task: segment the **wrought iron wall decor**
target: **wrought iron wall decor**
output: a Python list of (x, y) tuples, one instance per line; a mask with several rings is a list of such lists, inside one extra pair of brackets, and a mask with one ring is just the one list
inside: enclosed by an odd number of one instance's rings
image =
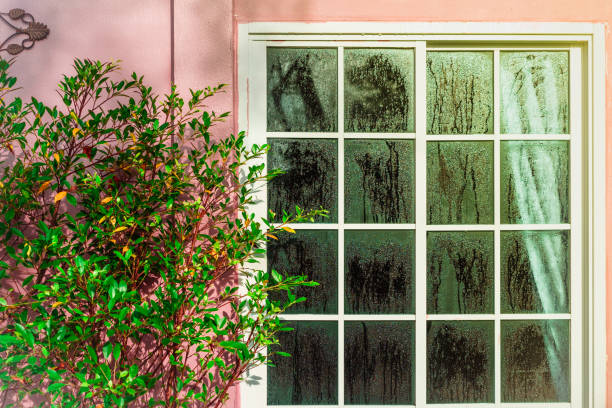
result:
[[(49, 35), (49, 30), (46, 25), (36, 21), (33, 16), (22, 9), (16, 8), (6, 13), (0, 13), (0, 19), (15, 31), (0, 44), (0, 52), (5, 51), (12, 55), (16, 55), (26, 49), (32, 48), (35, 42), (45, 39)], [(20, 43), (18, 38), (25, 36)], [(11, 42), (14, 38), (17, 42)]]

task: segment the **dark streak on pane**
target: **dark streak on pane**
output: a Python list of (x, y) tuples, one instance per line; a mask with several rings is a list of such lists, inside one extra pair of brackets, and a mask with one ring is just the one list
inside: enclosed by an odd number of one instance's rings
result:
[(286, 324), (296, 330), (279, 332), (278, 336), (280, 345), (271, 347), (271, 351), (282, 351), (290, 353), (292, 357), (272, 356), (272, 362), (277, 367), (268, 367), (267, 394), (268, 405), (314, 405), (337, 404), (338, 400), (338, 386), (337, 382), (338, 374), (338, 322), (303, 321), (301, 322), (290, 322)]
[(569, 320), (527, 320), (525, 321), (502, 321), (501, 326), (502, 345), (501, 354), (501, 372), (502, 402), (569, 402), (570, 398), (569, 343)]
[(494, 207), (493, 202), (493, 142), (488, 141), (468, 142), (427, 142), (427, 196), (428, 224), (493, 224)]
[(349, 404), (414, 404), (414, 322), (378, 322), (346, 321), (345, 326), (345, 401)]
[(518, 134), (532, 133), (541, 134), (564, 134), (569, 133), (569, 55), (568, 51), (536, 51), (506, 52), (502, 51), (500, 55), (501, 111), (501, 133)]
[(414, 231), (363, 231), (345, 230), (345, 313), (399, 314), (414, 313), (414, 298), (413, 294), (414, 276)]
[(414, 132), (414, 51), (410, 49), (373, 48), (355, 49), (347, 48), (344, 52), (345, 80), (345, 131), (350, 132)]
[(414, 223), (414, 140), (400, 140), (346, 139), (345, 144), (345, 221), (352, 223)]
[(471, 403), (494, 402), (494, 321), (427, 321), (427, 403)]
[(337, 222), (337, 163), (338, 155), (337, 141), (328, 139), (268, 139), (270, 146), (268, 156), (268, 170), (278, 169), (283, 170), (285, 173), (273, 179), (268, 185), (268, 207), (280, 217), (284, 211), (295, 215), (295, 205), (307, 211), (322, 207), (329, 211), (329, 217), (325, 218), (319, 217), (316, 222)]
[(494, 263), (494, 239), (493, 232), (485, 231), (474, 231), (470, 232), (458, 231), (456, 232), (428, 232), (427, 239), (427, 312), (434, 314), (463, 313), (493, 313), (494, 301), (493, 297)]
[(268, 47), (267, 52), (267, 130), (271, 132), (279, 131), (284, 132), (298, 131), (311, 132), (337, 131), (337, 49)]
[(501, 214), (501, 223), (542, 224), (569, 223), (569, 200), (569, 141), (501, 141)]
[[(295, 234), (282, 233), (278, 235), (278, 241), (271, 240), (268, 244), (268, 271), (274, 269), (284, 275), (306, 275), (308, 279), (320, 283), (315, 287), (300, 287), (292, 291), (298, 297), (306, 297), (306, 301), (292, 305), (286, 313), (319, 313), (323, 314), (336, 313), (338, 304), (337, 294), (338, 278), (337, 254), (338, 248), (337, 231), (327, 230), (318, 231), (312, 230), (300, 230)], [(280, 300), (287, 302), (286, 292), (271, 292), (269, 297), (273, 300)]]
[(569, 269), (569, 231), (501, 231), (501, 313), (522, 313), (526, 312), (551, 313), (569, 313), (569, 292), (570, 282)]
[(493, 132), (493, 53), (487, 51), (483, 52), (445, 51), (429, 51), (427, 55), (427, 134), (487, 134)]

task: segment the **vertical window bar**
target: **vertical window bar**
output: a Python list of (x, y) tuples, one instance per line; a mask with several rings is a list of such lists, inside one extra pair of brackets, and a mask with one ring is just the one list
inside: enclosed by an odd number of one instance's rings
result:
[(500, 182), (500, 90), (500, 52), (498, 48), (494, 52), (494, 61), (493, 65), (494, 73), (494, 221), (495, 225), (494, 236), (494, 300), (495, 325), (494, 376), (495, 381), (494, 394), (496, 407), (500, 407), (501, 401), (501, 332), (500, 311), (501, 288), (500, 279), (501, 275), (500, 270)]
[(338, 401), (340, 407), (344, 406), (344, 296), (344, 208), (344, 139), (344, 47), (338, 47), (338, 84), (337, 88), (338, 92), (338, 171), (338, 248), (338, 343)]
[(427, 291), (426, 272), (426, 201), (426, 75), (426, 42), (418, 42), (415, 47), (415, 129), (416, 133), (415, 152), (415, 219), (416, 226), (415, 237), (415, 320), (415, 403), (418, 408), (426, 405), (426, 379), (427, 375), (426, 356), (427, 335), (426, 330), (426, 295)]

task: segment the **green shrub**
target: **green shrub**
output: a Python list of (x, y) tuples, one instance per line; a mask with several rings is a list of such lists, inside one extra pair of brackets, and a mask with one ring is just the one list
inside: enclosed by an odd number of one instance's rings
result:
[[(290, 292), (295, 286), (316, 284), (301, 277), (285, 277), (256, 269), (267, 239), (276, 239), (275, 233), (294, 232), (286, 224), (324, 214), (322, 209), (289, 217), (286, 213), (275, 227), (267, 219), (257, 219), (250, 209), (256, 188), (276, 174), (266, 174), (263, 162), (268, 146), (246, 146), (244, 133), (213, 141), (208, 129), (227, 115), (208, 111), (204, 103), (223, 87), (192, 91), (189, 100), (183, 100), (174, 88), (162, 100), (134, 73), (129, 80), (114, 81), (118, 64), (74, 60), (75, 75), (64, 77), (58, 88), (65, 107), (50, 107), (34, 98), (26, 105), (17, 97), (8, 101), (16, 80), (8, 74), (10, 63), (0, 60), (0, 145), (2, 149), (0, 185), (0, 276), (2, 284), (0, 338), (0, 402), (38, 395), (41, 406), (62, 407), (150, 406), (220, 406), (228, 397), (228, 388), (237, 383), (247, 368), (267, 362), (263, 352), (283, 327), (277, 315), (299, 300)], [(281, 303), (268, 300), (269, 291), (288, 291), (288, 302)]]

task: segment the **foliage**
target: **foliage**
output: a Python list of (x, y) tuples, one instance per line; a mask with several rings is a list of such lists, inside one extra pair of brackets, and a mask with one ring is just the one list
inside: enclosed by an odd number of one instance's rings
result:
[[(0, 402), (7, 406), (11, 397), (38, 396), (41, 406), (62, 407), (153, 406), (221, 406), (246, 369), (267, 362), (261, 350), (276, 342), (275, 333), (284, 329), (277, 315), (299, 300), (291, 292), (295, 286), (316, 284), (301, 277), (257, 270), (258, 257), (263, 256), (266, 239), (276, 239), (276, 233), (294, 232), (287, 224), (325, 214), (320, 210), (283, 217), (277, 225), (250, 212), (256, 189), (277, 173), (266, 174), (263, 161), (268, 145), (247, 147), (242, 133), (213, 142), (208, 129), (227, 115), (207, 111), (205, 102), (224, 86), (191, 92), (190, 99), (183, 100), (174, 87), (162, 100), (134, 73), (129, 80), (113, 80), (119, 65), (75, 59), (73, 76), (64, 76), (58, 88), (65, 107), (50, 107), (34, 98), (26, 105), (17, 97), (5, 102), (17, 81), (8, 74), (10, 63), (0, 60), (0, 143), (3, 159), (0, 180), (0, 276), (2, 283), (0, 338)], [(268, 292), (288, 291), (288, 302), (269, 301)], [(239, 286), (236, 270), (245, 278)]]

